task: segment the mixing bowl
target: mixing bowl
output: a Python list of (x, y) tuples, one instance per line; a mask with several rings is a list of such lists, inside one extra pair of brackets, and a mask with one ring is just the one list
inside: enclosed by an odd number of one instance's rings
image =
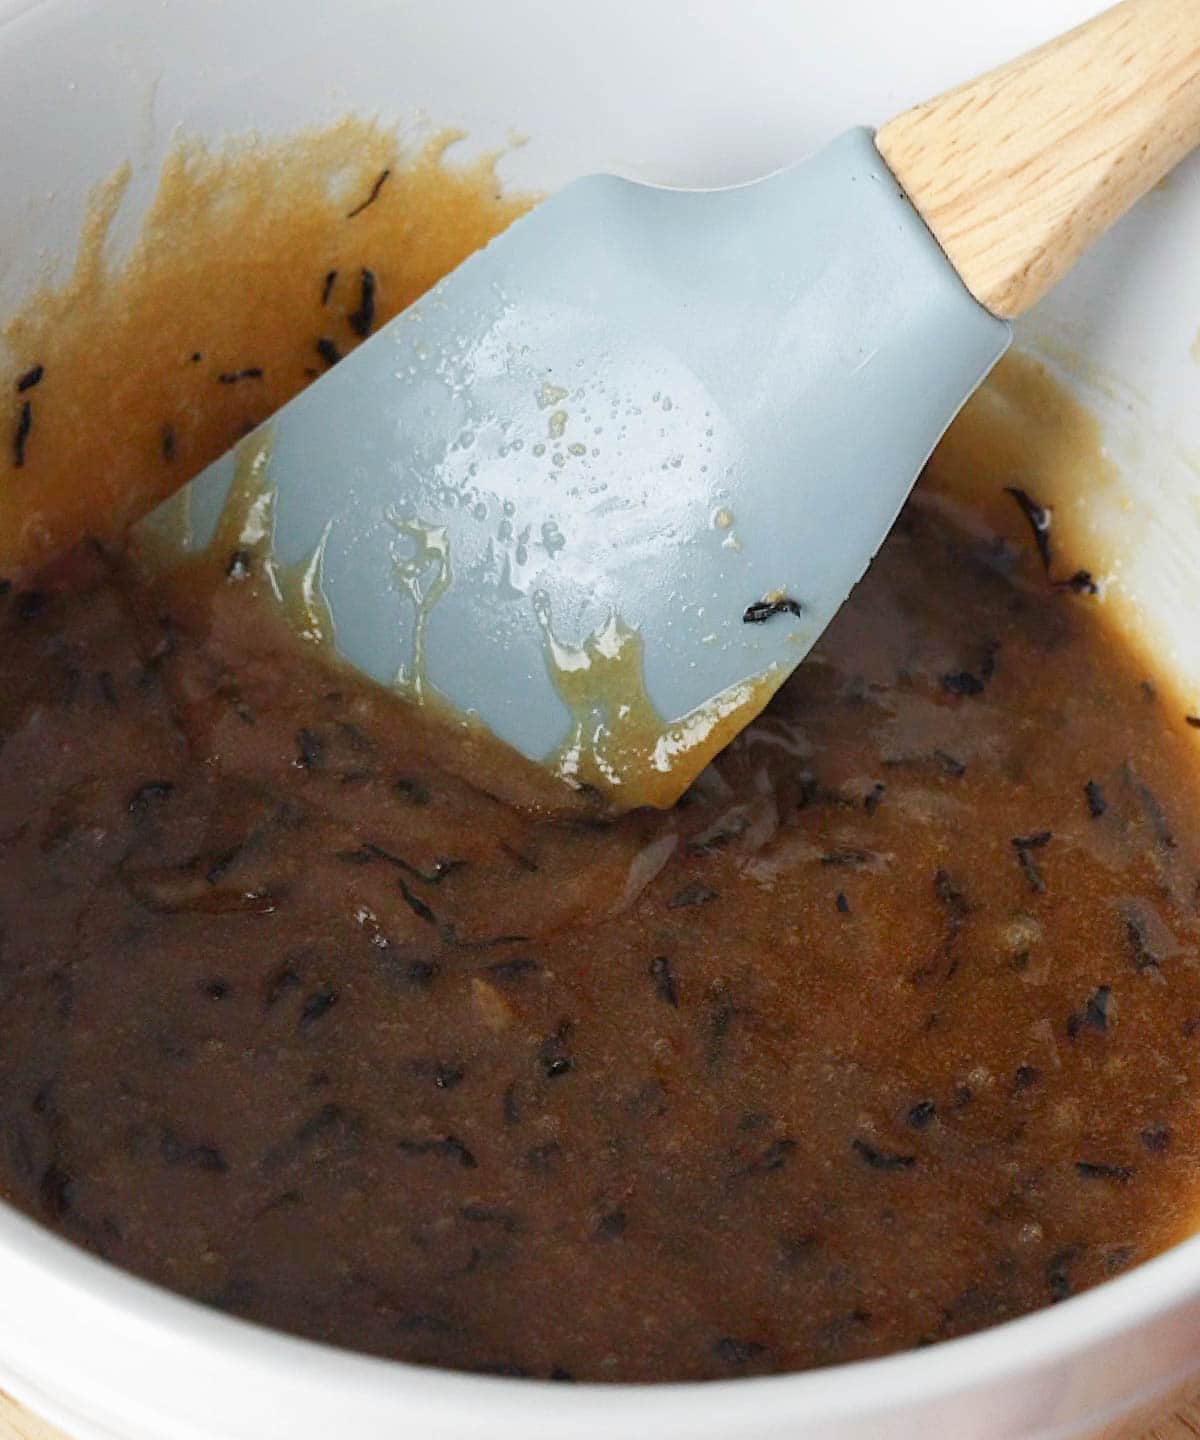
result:
[[(465, 150), (509, 145), (499, 173), (513, 186), (550, 189), (581, 172), (608, 169), (665, 183), (720, 184), (755, 176), (791, 161), (852, 123), (874, 122), (1085, 17), (1096, 8), (1086, 0), (1021, 0), (971, 8), (946, 0), (846, 0), (836, 7), (804, 0), (552, 0), (104, 0), (0, 0), (0, 315), (14, 308), (49, 263), (70, 263), (90, 186), (128, 160), (135, 174), (113, 241), (129, 240), (173, 134), (281, 133), (358, 111), (405, 127), (462, 126)], [(82, 1440), (382, 1440), (402, 1436), (635, 1440), (729, 1440), (746, 1437), (1038, 1437), (1114, 1434), (1200, 1372), (1200, 1239), (1193, 1239), (1096, 1291), (978, 1335), (897, 1357), (795, 1376), (647, 1389), (552, 1385), (436, 1372), (360, 1357), (270, 1333), (157, 1291), (81, 1253), (0, 1205), (0, 1385)], [(1041, 353), (1099, 415), (1122, 480), (1077, 503), (1112, 558), (1111, 614), (1200, 707), (1200, 633), (1192, 578), (1200, 574), (1200, 478), (1189, 448), (1199, 443), (1200, 165), (1188, 164), (1142, 204), (1021, 329), (1020, 343)]]

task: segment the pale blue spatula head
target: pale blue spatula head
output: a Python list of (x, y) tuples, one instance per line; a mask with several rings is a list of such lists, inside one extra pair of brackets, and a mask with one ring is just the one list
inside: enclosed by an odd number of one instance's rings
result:
[[(570, 779), (598, 779), (575, 750), (593, 750), (619, 804), (670, 801), (705, 762), (713, 744), (690, 744), (723, 708), (743, 724), (802, 659), (860, 578), (944, 428), (1008, 344), (1010, 331), (972, 298), (882, 161), (867, 131), (851, 131), (805, 162), (750, 185), (715, 191), (676, 191), (603, 176), (581, 179), (540, 205), (281, 410), (249, 441), (274, 489), (274, 550), (282, 566), (300, 564), (320, 550), (320, 578), (341, 656), (379, 682), (433, 690), (533, 761), (555, 761)], [(192, 548), (208, 543), (235, 475), (236, 453), (206, 469), (189, 487)], [(629, 678), (638, 658), (631, 634), (640, 638), (645, 701)], [(606, 668), (622, 672), (589, 696), (587, 680)], [(628, 721), (643, 738), (623, 751), (618, 731)]]

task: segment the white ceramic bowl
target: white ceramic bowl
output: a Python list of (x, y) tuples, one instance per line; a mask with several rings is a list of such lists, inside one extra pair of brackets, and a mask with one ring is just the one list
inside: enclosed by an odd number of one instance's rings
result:
[[(176, 126), (195, 134), (288, 130), (356, 110), (404, 123), (462, 124), (481, 147), (519, 131), (530, 143), (505, 159), (501, 172), (515, 184), (550, 189), (578, 173), (605, 168), (665, 182), (713, 184), (752, 177), (797, 157), (852, 123), (872, 123), (1075, 22), (1098, 8), (1088, 0), (1006, 0), (1002, 6), (962, 5), (960, 0), (636, 0), (29, 0), (0, 0), (0, 315), (16, 304), (48, 257), (71, 257), (88, 187), (127, 159), (137, 171), (123, 223), (131, 234)], [(715, 1440), (767, 1437), (1062, 1437), (1106, 1432), (1200, 1373), (1200, 1240), (1193, 1240), (1094, 1292), (982, 1334), (904, 1356), (792, 1377), (642, 1389), (556, 1386), (434, 1372), (363, 1358), (275, 1335), (161, 1293), (94, 1260), (0, 1206), (0, 1384), (82, 1440), (381, 1440), (394, 1437)], [(1190, 354), (1200, 317), (1200, 166), (1189, 165), (1138, 209), (1023, 330), (1025, 343), (1091, 358), (1072, 381), (1104, 417), (1107, 440), (1126, 477), (1116, 505), (1135, 538), (1109, 602), (1152, 643), (1193, 697), (1200, 692), (1200, 624), (1187, 584), (1200, 567), (1200, 484), (1188, 451), (1200, 438), (1200, 372)]]

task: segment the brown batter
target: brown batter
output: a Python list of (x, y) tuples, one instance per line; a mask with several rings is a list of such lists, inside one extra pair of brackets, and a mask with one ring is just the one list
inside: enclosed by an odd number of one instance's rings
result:
[[(444, 132), (415, 156), (405, 156), (393, 134), (365, 121), (351, 120), (278, 146), (249, 141), (213, 151), (194, 141), (173, 151), (133, 252), (117, 264), (109, 252), (109, 233), (130, 177), (124, 170), (99, 188), (70, 282), (48, 287), (4, 327), (16, 381), (44, 372), (41, 379), (17, 395), (5, 384), (0, 423), (0, 576), (23, 573), (85, 533), (117, 538), (130, 521), (207, 464), (363, 338), (363, 331), (383, 323), (529, 207), (529, 198), (501, 195), (491, 156), (464, 167), (446, 163), (458, 133)], [(29, 430), (17, 447), (25, 404), (29, 405)]]
[[(421, 1362), (572, 1379), (678, 1380), (800, 1368), (937, 1341), (1060, 1299), (1158, 1251), (1193, 1228), (1200, 1160), (1200, 845), (1194, 733), (1103, 630), (1086, 584), (1052, 586), (1026, 528), (997, 535), (986, 514), (1026, 523), (1012, 495), (992, 494), (959, 525), (931, 490), (913, 500), (869, 575), (806, 664), (672, 812), (609, 817), (488, 746), (326, 666), (256, 593), (255, 557), (215, 556), (208, 586), (151, 592), (90, 546), (0, 600), (0, 1186), (21, 1207), (113, 1261), (205, 1301), (294, 1331)], [(297, 384), (314, 344), (312, 306), (273, 315), (269, 334)], [(396, 262), (413, 219), (400, 204), (368, 249), (337, 252), (351, 274)], [(161, 494), (166, 459), (95, 472), (95, 494)], [(162, 399), (151, 376), (145, 406), (131, 392), (114, 433), (158, 434)], [(320, 287), (341, 210), (292, 259)], [(207, 401), (241, 392), (198, 377), (178, 402), (208, 438)], [(67, 537), (87, 508), (53, 498), (41, 533)], [(87, 416), (66, 423), (57, 445), (85, 447)], [(199, 334), (209, 322), (204, 292), (182, 303)], [(502, 223), (477, 176), (478, 226)], [(259, 273), (250, 265), (229, 302), (243, 307)], [(19, 485), (36, 477), (35, 428)]]

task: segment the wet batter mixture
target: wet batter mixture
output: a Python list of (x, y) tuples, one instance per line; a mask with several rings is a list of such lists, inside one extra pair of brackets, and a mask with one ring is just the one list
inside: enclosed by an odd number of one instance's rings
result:
[[(486, 169), (453, 174), (428, 155), (417, 177), (373, 131), (354, 180), (370, 208), (351, 218), (314, 162), (272, 161), (279, 188), (246, 201), (297, 219), (285, 295), (223, 351), (222, 327), (279, 277), (273, 260), (246, 248), (214, 307), (221, 251), (174, 236), (204, 284), (175, 296), (172, 339), (124, 396), (91, 463), (87, 328), (44, 296), (14, 330), (13, 449), (2, 490), (6, 574), (0, 615), (0, 1188), (16, 1205), (111, 1261), (236, 1314), (381, 1355), (520, 1376), (641, 1381), (733, 1376), (818, 1365), (939, 1341), (1062, 1299), (1157, 1252), (1194, 1228), (1200, 1158), (1200, 847), (1195, 728), (1103, 627), (1091, 579), (1047, 554), (1034, 477), (964, 507), (928, 487), (911, 501), (872, 570), (802, 669), (673, 810), (614, 817), (488, 745), (355, 680), (300, 643), (265, 596), (256, 556), (214, 553), (184, 586), (145, 587), (111, 543), (125, 519), (225, 446), (328, 355), (392, 312), (438, 270), (407, 271), (404, 250), (431, 214), (441, 218), (444, 268), (509, 217)], [(227, 211), (204, 207), (208, 177), (241, 161), (193, 158), (190, 230), (221, 234)], [(95, 324), (122, 284), (137, 306), (155, 287), (83, 267)]]

